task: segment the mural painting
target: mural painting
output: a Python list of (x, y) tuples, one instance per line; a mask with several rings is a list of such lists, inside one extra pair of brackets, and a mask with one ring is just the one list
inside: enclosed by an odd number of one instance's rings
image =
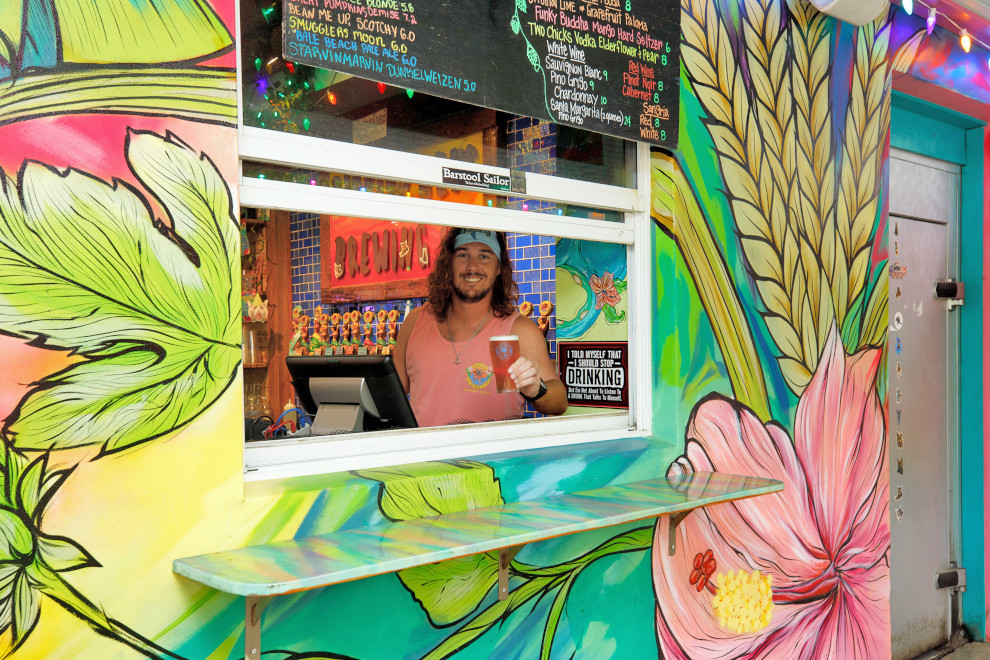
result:
[[(595, 447), (545, 452), (545, 462), (512, 455), (362, 471), (241, 493), (238, 240), (236, 213), (232, 1), (121, 2), (111, 21), (92, 0), (23, 0), (15, 20), (3, 22), (0, 103), (3, 185), (0, 201), (0, 328), (5, 364), (18, 369), (0, 379), (3, 448), (0, 478), (0, 622), (5, 658), (115, 657), (234, 658), (243, 646), (243, 602), (184, 582), (170, 574), (170, 558), (389, 519), (398, 520), (566, 490), (593, 476), (606, 481), (702, 470), (742, 473), (784, 480), (784, 492), (696, 513), (679, 526), (678, 554), (669, 558), (654, 526), (641, 525), (538, 544), (513, 561), (511, 597), (497, 601), (495, 556), (475, 556), (280, 599), (265, 615), (265, 658), (629, 657), (722, 658), (889, 657), (886, 393), (881, 379), (887, 302), (884, 180), (888, 146), (891, 63), (915, 54), (923, 38), (892, 42), (890, 18), (854, 30), (795, 2), (682, 2), (682, 147), (673, 156), (653, 155), (653, 204), (656, 307), (653, 320), (654, 400), (663, 417), (654, 440), (608, 456)], [(586, 323), (618, 320), (626, 276), (620, 259), (615, 268), (580, 273)]]

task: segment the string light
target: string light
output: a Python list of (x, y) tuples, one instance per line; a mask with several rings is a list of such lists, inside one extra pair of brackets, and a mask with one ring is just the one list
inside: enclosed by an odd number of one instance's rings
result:
[(902, 0), (902, 7), (905, 12), (909, 15), (913, 14), (913, 0)]
[[(928, 8), (926, 22), (926, 31), (928, 35), (932, 35), (938, 19), (942, 20), (954, 29), (959, 35), (961, 48), (967, 53), (969, 53), (974, 42), (983, 50), (990, 51), (990, 46), (979, 39), (972, 36), (967, 30), (957, 23), (944, 13), (940, 15), (935, 7), (928, 4), (931, 0), (917, 0), (920, 5)], [(909, 2), (914, 2), (914, 0), (902, 0), (902, 7), (906, 7)], [(988, 60), (988, 67), (990, 67), (990, 60)]]

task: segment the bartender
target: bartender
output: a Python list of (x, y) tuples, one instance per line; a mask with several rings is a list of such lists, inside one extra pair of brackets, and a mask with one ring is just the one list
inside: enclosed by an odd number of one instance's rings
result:
[[(394, 360), (420, 427), (522, 418), (525, 402), (529, 402), (538, 412), (549, 415), (561, 415), (567, 408), (566, 391), (549, 356), (545, 337), (535, 324), (516, 310), (518, 287), (514, 281), (505, 235), (501, 232), (452, 228), (444, 237), (428, 280), (428, 302), (410, 312), (400, 327)], [(507, 370), (519, 392), (497, 393), (489, 350), (489, 338), (502, 335), (518, 335), (521, 356)]]

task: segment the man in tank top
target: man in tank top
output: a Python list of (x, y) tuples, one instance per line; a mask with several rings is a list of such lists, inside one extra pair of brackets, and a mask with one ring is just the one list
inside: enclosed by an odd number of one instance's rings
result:
[[(549, 356), (545, 339), (536, 324), (516, 311), (517, 289), (513, 276), (504, 233), (484, 230), (451, 229), (442, 241), (428, 283), (428, 302), (410, 312), (400, 328), (394, 360), (419, 425), (430, 426), (520, 418), (527, 400), (539, 412), (552, 415), (562, 414), (567, 408), (566, 391)], [(497, 393), (488, 338), (501, 335), (518, 335), (521, 356), (509, 368), (509, 374), (520, 392)]]

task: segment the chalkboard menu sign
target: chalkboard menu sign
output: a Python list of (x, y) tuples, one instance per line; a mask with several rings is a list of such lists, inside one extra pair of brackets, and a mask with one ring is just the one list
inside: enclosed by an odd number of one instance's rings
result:
[(477, 105), (549, 120), (596, 132), (676, 148), (677, 137), (679, 70), (679, 2), (670, 0), (283, 0), (283, 54), (286, 59)]

